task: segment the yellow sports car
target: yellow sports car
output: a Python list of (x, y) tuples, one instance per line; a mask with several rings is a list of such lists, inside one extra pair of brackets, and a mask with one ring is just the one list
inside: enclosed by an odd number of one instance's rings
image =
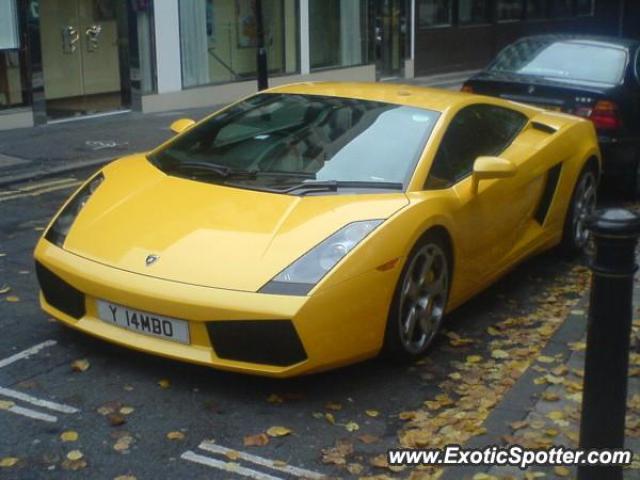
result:
[(462, 93), (387, 84), (306, 83), (275, 88), (237, 102), (198, 123), (184, 119), (171, 125), (177, 136), (151, 152), (122, 158), (103, 168), (72, 195), (47, 228), (35, 251), (43, 310), (65, 324), (108, 341), (150, 353), (222, 369), (278, 377), (294, 376), (337, 367), (384, 353), (392, 357), (411, 360), (426, 353), (446, 314), (528, 256), (560, 244), (567, 253), (580, 251), (589, 239), (583, 221), (594, 207), (601, 159), (592, 123), (578, 118), (497, 99)]

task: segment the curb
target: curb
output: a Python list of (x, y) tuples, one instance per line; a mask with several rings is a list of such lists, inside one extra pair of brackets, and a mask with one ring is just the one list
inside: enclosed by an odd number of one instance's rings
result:
[[(482, 424), (487, 430), (486, 434), (474, 437), (469, 440), (463, 447), (477, 449), (489, 446), (503, 444), (502, 437), (511, 434), (510, 423), (522, 420), (534, 409), (539, 397), (548, 385), (537, 385), (532, 381), (540, 374), (530, 369), (535, 363), (535, 359), (513, 386), (504, 396), (502, 400), (491, 412)], [(573, 352), (569, 348), (569, 343), (577, 342), (583, 339), (586, 333), (588, 315), (589, 293), (578, 302), (574, 309), (583, 308), (586, 314), (580, 315), (570, 313), (540, 351), (537, 356), (554, 356), (562, 353), (566, 362)], [(491, 470), (493, 466), (476, 465), (478, 466), (450, 466), (445, 469), (439, 480), (459, 480), (463, 478), (471, 478), (478, 473), (485, 473)]]
[(5, 176), (0, 176), (0, 187), (5, 187), (10, 185), (53, 176), (66, 173), (73, 171), (91, 167), (100, 166), (110, 162), (118, 157), (107, 157), (109, 158), (104, 158), (68, 163), (64, 165), (47, 169), (41, 169), (20, 174)]

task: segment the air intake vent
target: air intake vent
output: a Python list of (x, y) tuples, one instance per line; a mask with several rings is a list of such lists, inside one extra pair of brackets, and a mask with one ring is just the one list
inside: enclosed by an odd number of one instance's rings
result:
[(79, 319), (85, 315), (85, 298), (83, 293), (74, 288), (38, 262), (36, 262), (36, 273), (44, 297), (49, 304), (58, 310), (74, 318)]

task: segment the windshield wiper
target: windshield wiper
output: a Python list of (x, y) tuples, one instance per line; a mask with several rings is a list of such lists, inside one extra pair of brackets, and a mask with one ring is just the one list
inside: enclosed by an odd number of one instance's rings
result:
[(377, 189), (400, 190), (404, 190), (404, 184), (397, 182), (375, 181), (350, 181), (329, 180), (325, 181), (318, 181), (304, 182), (281, 191), (284, 193), (291, 193), (298, 192), (302, 194), (325, 191), (337, 192), (340, 189)]
[(186, 171), (195, 173), (198, 172), (210, 174), (213, 174), (222, 178), (237, 177), (241, 177), (256, 178), (257, 172), (249, 170), (235, 170), (227, 166), (208, 162), (192, 161), (184, 161), (173, 166), (170, 170), (175, 171)]

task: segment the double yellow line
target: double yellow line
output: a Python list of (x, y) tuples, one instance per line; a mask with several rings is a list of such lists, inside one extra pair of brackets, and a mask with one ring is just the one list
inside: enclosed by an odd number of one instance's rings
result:
[(59, 178), (40, 182), (31, 183), (5, 190), (0, 191), (0, 203), (12, 200), (38, 196), (46, 193), (60, 190), (69, 189), (79, 186), (84, 181), (73, 178)]

